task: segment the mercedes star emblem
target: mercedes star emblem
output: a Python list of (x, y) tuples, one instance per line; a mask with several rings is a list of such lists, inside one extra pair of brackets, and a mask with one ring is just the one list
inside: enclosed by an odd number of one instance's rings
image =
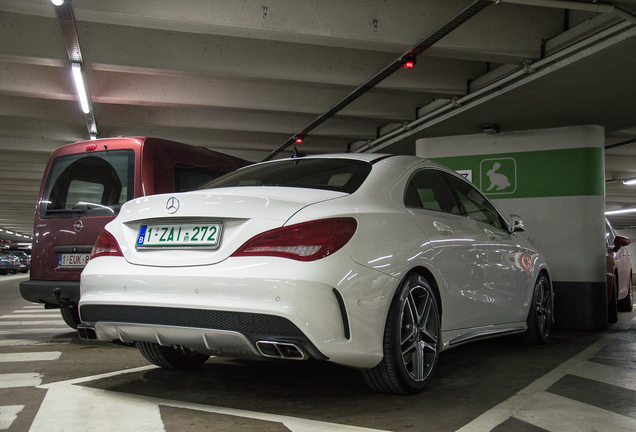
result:
[(174, 197), (170, 197), (172, 198), (169, 198), (166, 204), (166, 209), (168, 213), (173, 214), (177, 212), (180, 206), (180, 203), (178, 199)]
[(76, 232), (80, 232), (84, 227), (84, 225), (82, 221), (81, 220), (77, 220), (73, 225), (74, 228)]

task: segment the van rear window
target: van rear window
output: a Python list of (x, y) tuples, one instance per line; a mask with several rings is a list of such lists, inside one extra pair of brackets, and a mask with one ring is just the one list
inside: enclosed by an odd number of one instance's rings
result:
[(87, 154), (77, 154), (59, 157), (53, 160), (42, 199), (41, 212), (41, 217), (65, 217), (83, 215), (91, 216), (104, 215), (117, 215), (122, 204), (134, 197), (134, 150), (113, 150)]

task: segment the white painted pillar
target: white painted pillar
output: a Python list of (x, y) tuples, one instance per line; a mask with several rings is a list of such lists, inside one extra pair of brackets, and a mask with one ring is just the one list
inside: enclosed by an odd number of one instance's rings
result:
[(416, 154), (446, 165), (467, 175), (499, 208), (507, 216), (511, 213), (522, 215), (527, 230), (524, 235), (546, 256), (551, 272), (555, 294), (555, 322), (560, 328), (583, 329), (602, 329), (607, 327), (607, 307), (605, 269), (604, 217), (604, 129), (599, 126), (578, 126), (573, 127), (504, 133), (420, 139), (416, 144)]

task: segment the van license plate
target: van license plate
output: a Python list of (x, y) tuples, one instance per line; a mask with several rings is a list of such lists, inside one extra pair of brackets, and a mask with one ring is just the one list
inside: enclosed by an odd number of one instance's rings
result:
[(222, 222), (212, 223), (168, 225), (142, 225), (139, 230), (136, 244), (136, 248), (153, 247), (202, 247), (216, 249), (219, 245), (222, 228)]
[(89, 260), (90, 254), (59, 254), (58, 261), (58, 268), (81, 268), (85, 267)]

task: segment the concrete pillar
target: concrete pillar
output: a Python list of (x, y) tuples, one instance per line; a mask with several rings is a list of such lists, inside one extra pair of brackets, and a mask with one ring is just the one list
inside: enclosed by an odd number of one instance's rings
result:
[(416, 154), (443, 164), (464, 174), (491, 199), (506, 216), (513, 212), (523, 218), (527, 230), (523, 235), (545, 255), (552, 274), (555, 297), (555, 317), (558, 328), (577, 329), (607, 329), (607, 306), (605, 268), (604, 213), (604, 129), (599, 126), (578, 126), (573, 127), (504, 133), (420, 139), (416, 144)]

